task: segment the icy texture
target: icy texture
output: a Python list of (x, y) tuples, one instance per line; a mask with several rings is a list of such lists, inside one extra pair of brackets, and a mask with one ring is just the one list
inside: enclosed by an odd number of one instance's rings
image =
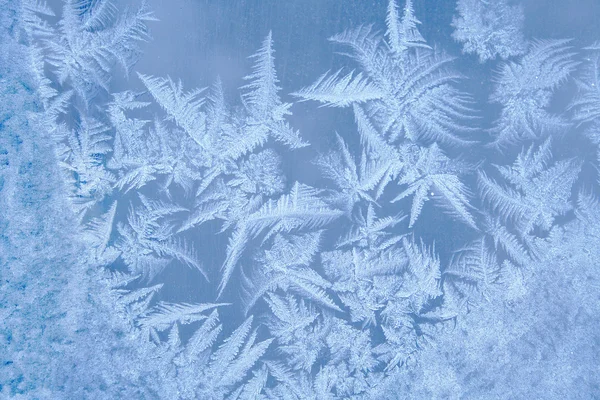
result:
[[(60, 12), (37, 0), (0, 0), (0, 397), (10, 399), (418, 399), (501, 398), (587, 399), (600, 397), (600, 283), (600, 208), (597, 179), (600, 111), (597, 44), (579, 50), (577, 42), (564, 39), (524, 39), (522, 7), (504, 1), (458, 0), (454, 37), (494, 67), (479, 64), (487, 93), (471, 93), (469, 63), (463, 64), (426, 39), (427, 33), (417, 16), (419, 3), (389, 1), (378, 21), (346, 29), (329, 40), (343, 50), (342, 65), (301, 87), (282, 87), (286, 54), (275, 53), (278, 37), (269, 31), (248, 61), (248, 73), (237, 83), (218, 79), (208, 88), (189, 89), (181, 80), (135, 69), (143, 46), (153, 46), (148, 28), (159, 23), (147, 4), (128, 5), (106, 0), (64, 0)], [(339, 125), (337, 131), (303, 132), (293, 126), (304, 118), (312, 120), (328, 116)]]

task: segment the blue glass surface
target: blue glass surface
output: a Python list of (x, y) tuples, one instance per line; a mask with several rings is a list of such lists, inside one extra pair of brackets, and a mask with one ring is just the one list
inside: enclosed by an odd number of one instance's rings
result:
[(0, 399), (600, 399), (600, 213), (598, 168), (600, 160), (600, 3), (593, 0), (361, 0), (175, 0), (0, 0)]

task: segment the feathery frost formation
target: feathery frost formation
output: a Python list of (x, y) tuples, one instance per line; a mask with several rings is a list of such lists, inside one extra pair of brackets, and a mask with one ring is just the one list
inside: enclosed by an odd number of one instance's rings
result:
[(452, 36), (457, 41), (463, 43), (463, 53), (476, 53), (481, 63), (497, 58), (506, 59), (510, 57), (524, 54), (528, 48), (522, 31), (525, 16), (521, 4), (508, 0), (457, 0), (457, 15), (453, 18), (452, 25), (455, 29)]
[[(597, 398), (600, 358), (598, 260), (600, 256), (600, 219), (597, 174), (600, 139), (599, 44), (579, 50), (567, 39), (524, 39), (522, 7), (509, 1), (458, 0), (453, 37), (481, 61), (492, 87), (488, 102), (499, 106), (488, 127), (467, 88), (468, 74), (454, 58), (426, 40), (412, 0), (402, 5), (390, 0), (380, 22), (351, 28), (329, 38), (347, 57), (345, 66), (290, 94), (300, 102), (351, 110), (356, 128), (323, 133), (334, 145), (318, 153), (289, 121), (294, 103), (286, 102), (277, 74), (276, 39), (270, 31), (251, 59), (253, 65), (239, 90), (239, 100), (225, 98), (227, 82), (217, 81), (208, 88), (189, 89), (180, 80), (137, 71), (130, 75), (146, 89), (114, 92), (111, 79), (120, 70), (133, 73), (142, 42), (150, 41), (148, 24), (158, 21), (145, 3), (127, 10), (108, 0), (65, 0), (58, 14), (40, 0), (1, 0), (0, 65), (0, 322), (0, 393), (3, 398), (27, 399), (112, 398), (143, 399), (204, 399), (573, 398)], [(291, 155), (302, 155), (320, 175), (311, 185), (299, 174), (289, 177)], [(578, 92), (565, 105), (553, 103), (557, 89), (570, 87)]]

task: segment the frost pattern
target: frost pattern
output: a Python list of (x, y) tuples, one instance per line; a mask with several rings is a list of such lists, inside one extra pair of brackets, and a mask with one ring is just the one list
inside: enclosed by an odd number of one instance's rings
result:
[[(251, 58), (253, 66), (239, 89), (239, 101), (225, 97), (228, 81), (190, 90), (180, 80), (137, 72), (132, 75), (147, 91), (109, 92), (116, 64), (132, 73), (141, 41), (150, 40), (147, 24), (156, 20), (146, 4), (128, 11), (106, 0), (65, 0), (59, 15), (40, 0), (3, 0), (0, 51), (0, 293), (0, 393), (3, 398), (270, 399), (509, 398), (572, 398), (574, 393), (597, 398), (598, 332), (598, 182), (589, 178), (587, 158), (569, 150), (570, 136), (581, 135), (598, 154), (598, 45), (587, 47), (580, 72), (573, 41), (554, 39), (524, 41), (520, 33), (522, 9), (507, 2), (459, 1), (454, 36), (483, 61), (517, 56), (521, 58), (499, 64), (489, 101), (501, 106), (487, 142), (475, 105), (462, 86), (467, 78), (451, 65), (453, 59), (427, 42), (417, 15), (419, 3), (390, 1), (379, 23), (351, 28), (329, 39), (349, 51), (350, 64), (293, 93), (293, 97), (352, 112), (356, 128), (322, 133), (328, 148), (316, 150), (291, 123), (293, 103), (287, 103), (277, 75), (276, 38), (269, 32)], [(308, 156), (319, 178), (308, 182), (302, 174), (289, 175), (293, 155)], [(578, 92), (566, 108), (552, 104), (553, 94), (574, 77)]]
[(497, 0), (493, 1), (479, 0), (459, 0), (457, 4), (457, 15), (453, 18), (452, 25), (455, 29), (451, 37), (463, 44), (463, 52), (469, 54), (476, 53), (481, 63), (499, 58), (504, 59), (524, 54), (527, 48), (527, 44), (522, 31), (524, 22), (523, 7), (518, 4), (512, 5), (509, 0)]

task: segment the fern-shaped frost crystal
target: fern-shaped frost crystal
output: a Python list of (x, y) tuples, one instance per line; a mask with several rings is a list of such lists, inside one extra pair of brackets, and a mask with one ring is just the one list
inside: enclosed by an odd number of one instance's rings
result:
[(453, 59), (429, 49), (417, 29), (419, 22), (414, 15), (411, 0), (407, 1), (403, 16), (399, 17), (395, 0), (391, 0), (388, 9), (386, 38), (372, 31), (370, 27), (360, 27), (335, 36), (331, 40), (349, 47), (352, 52), (348, 55), (361, 66), (362, 72), (325, 74), (312, 85), (293, 94), (304, 100), (313, 100), (329, 106), (344, 107), (361, 104), (366, 108), (367, 114), (380, 131), (392, 141), (403, 139), (422, 142), (442, 142), (449, 145), (466, 145), (468, 141), (458, 135), (472, 131), (465, 125), (472, 116), (467, 96), (455, 88), (454, 82), (462, 77), (447, 67)]
[(457, 15), (453, 19), (452, 24), (455, 30), (452, 36), (457, 41), (463, 43), (463, 53), (477, 53), (480, 63), (495, 59), (497, 57), (504, 59), (514, 56), (522, 55), (528, 49), (522, 32), (524, 17), (522, 6), (518, 5), (510, 5), (507, 0), (486, 1), (482, 0), (459, 0), (457, 4)]
[(127, 72), (136, 61), (139, 53), (138, 42), (149, 39), (146, 23), (155, 19), (145, 4), (137, 11), (118, 14), (114, 5), (109, 0), (91, 1), (68, 0), (64, 4), (62, 18), (59, 24), (59, 33), (46, 40), (46, 44), (51, 53), (47, 61), (56, 68), (56, 74), (61, 85), (69, 79), (76, 92), (88, 103), (100, 88), (107, 90), (114, 64), (120, 64)]
[(446, 211), (451, 215), (475, 228), (475, 221), (471, 215), (469, 199), (469, 192), (457, 176), (461, 171), (456, 169), (456, 165), (452, 163), (435, 144), (428, 148), (421, 149), (415, 165), (408, 166), (407, 174), (400, 180), (400, 184), (408, 184), (408, 188), (398, 195), (392, 202), (398, 201), (406, 197), (414, 195), (411, 211), (409, 227), (413, 226), (420, 214), (425, 203), (431, 197), (437, 200)]
[(223, 275), (220, 286), (221, 293), (229, 279), (246, 246), (247, 242), (261, 235), (272, 236), (277, 233), (290, 233), (301, 229), (305, 230), (318, 229), (335, 220), (342, 214), (340, 211), (329, 208), (320, 198), (318, 190), (296, 182), (288, 194), (282, 196), (277, 200), (270, 200), (255, 212), (249, 215), (242, 221), (238, 222), (233, 232), (228, 245), (227, 257), (223, 266)]
[(535, 153), (533, 146), (528, 150), (522, 152), (512, 166), (505, 167), (501, 166), (497, 168), (500, 173), (512, 186), (502, 186), (483, 172), (479, 172), (479, 184), (480, 192), (484, 200), (490, 204), (504, 220), (512, 221), (523, 236), (530, 233), (537, 227), (548, 231), (554, 223), (554, 219), (572, 209), (570, 202), (571, 194), (571, 189), (578, 176), (581, 164), (573, 160), (563, 160), (557, 162), (549, 168), (547, 164), (551, 156), (550, 149), (550, 140), (547, 140)]
[(274, 53), (272, 36), (270, 32), (257, 53), (251, 57), (256, 60), (253, 73), (243, 78), (250, 82), (242, 87), (244, 103), (249, 114), (246, 129), (251, 130), (266, 130), (275, 140), (279, 141), (293, 149), (304, 147), (309, 145), (301, 139), (298, 133), (292, 129), (285, 119), (290, 113), (291, 104), (282, 102), (278, 94), (280, 89), (277, 85), (278, 81), (274, 63)]
[(542, 40), (531, 43), (528, 53), (522, 57), (520, 62), (509, 62), (503, 65), (499, 72), (495, 89), (489, 100), (503, 105), (502, 113), (493, 132), (496, 136), (493, 142), (494, 146), (504, 146), (526, 140), (537, 139), (550, 133), (560, 131), (568, 126), (564, 119), (557, 115), (552, 114), (548, 111), (553, 91), (568, 79), (574, 71), (578, 64), (574, 59), (574, 54), (568, 45), (570, 40)]

